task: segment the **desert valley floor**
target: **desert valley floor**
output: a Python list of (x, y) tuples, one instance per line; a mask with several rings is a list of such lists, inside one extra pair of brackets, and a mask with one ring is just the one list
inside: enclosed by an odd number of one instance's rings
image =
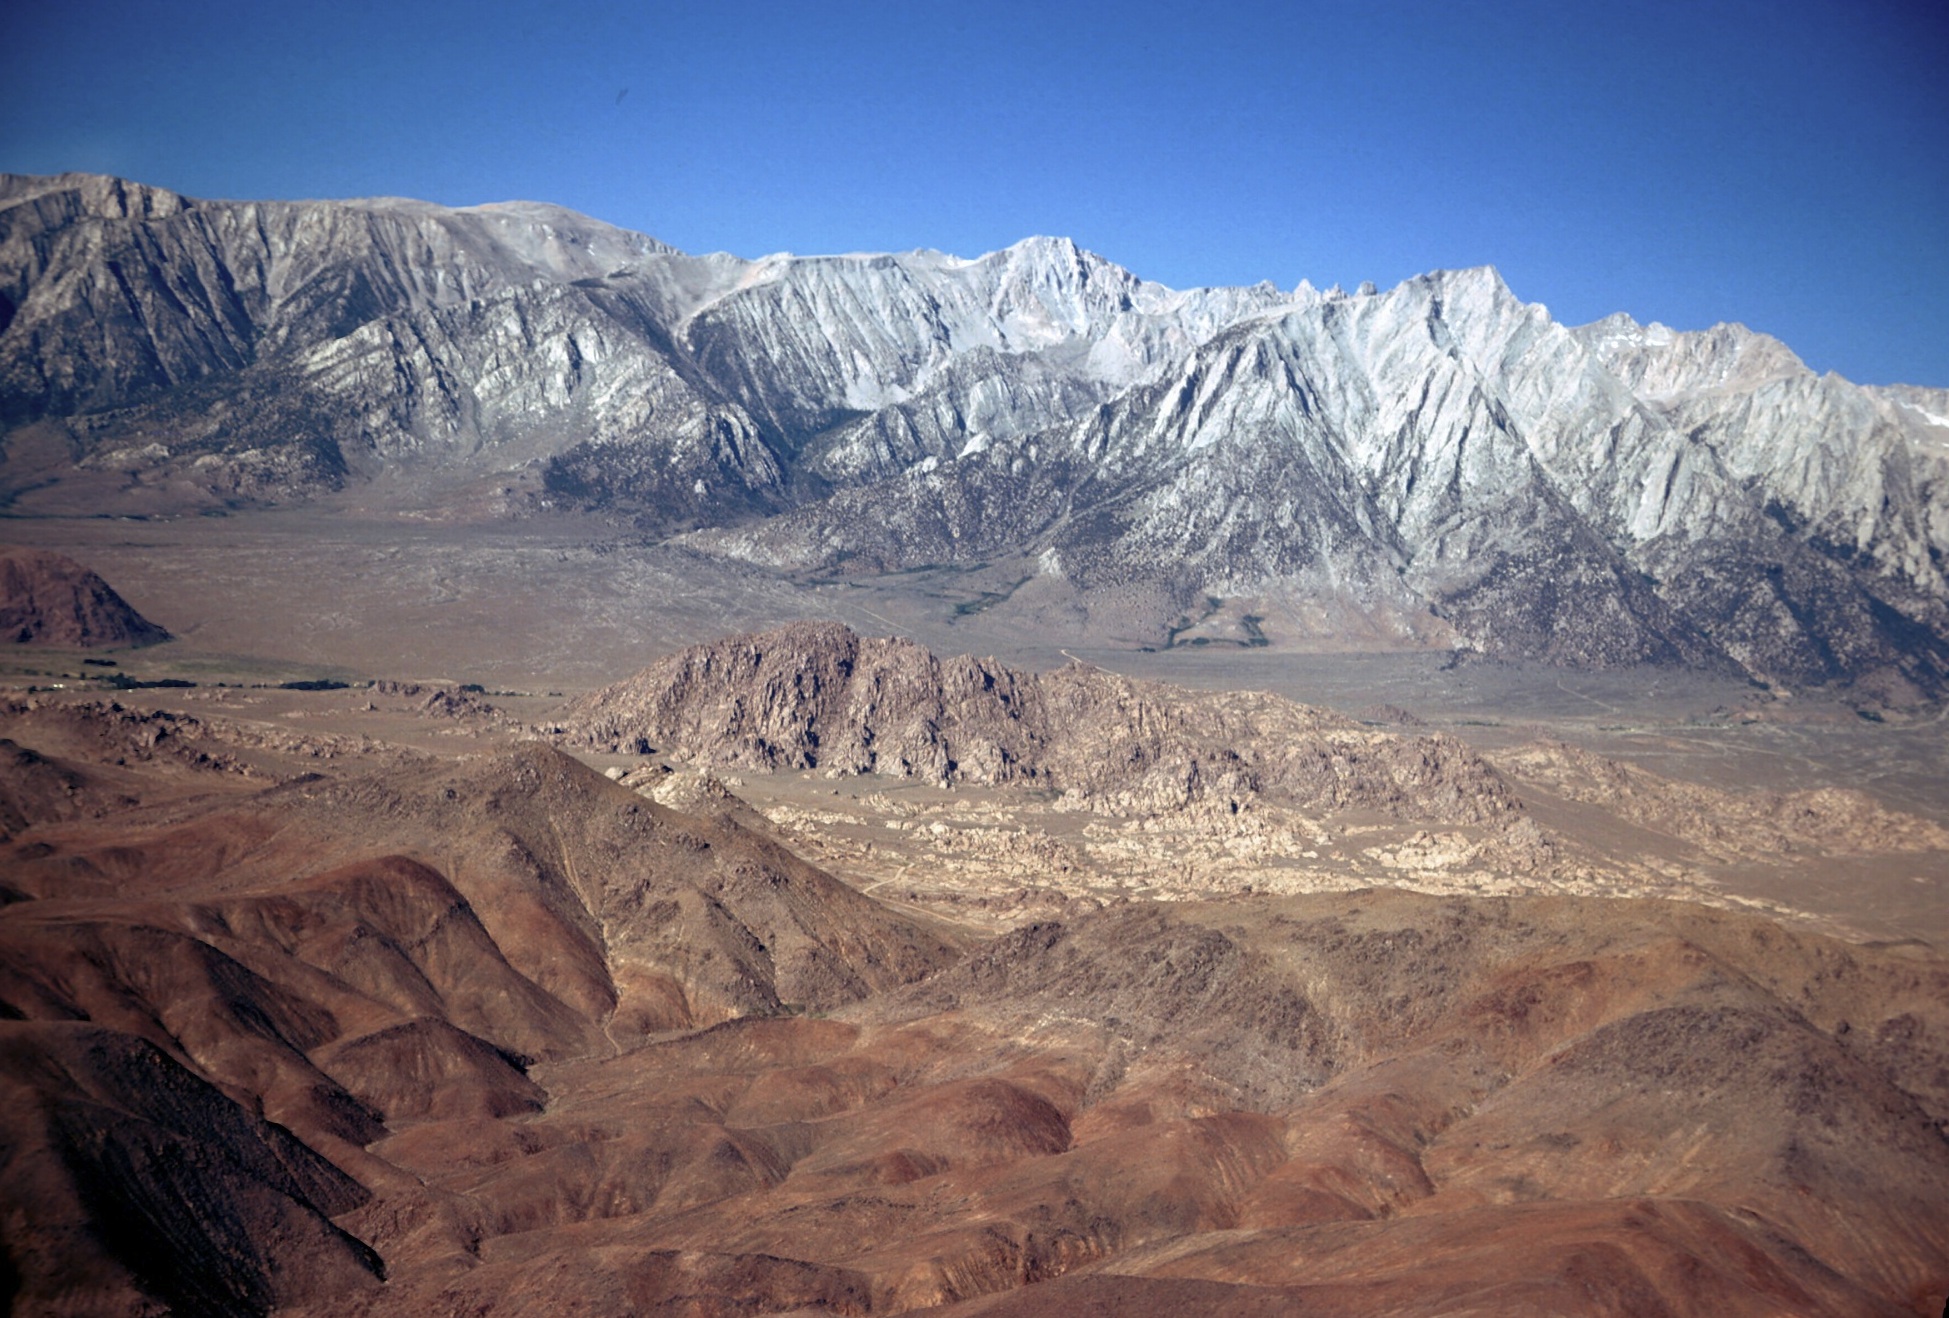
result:
[(762, 574), (567, 521), (502, 527), (404, 522), (346, 507), (224, 517), (15, 519), (0, 537), (73, 555), (177, 639), (140, 650), (0, 650), (0, 1033), (7, 1275), (19, 1313), (618, 1314), (1937, 1314), (1949, 1292), (1949, 751), (1942, 714), (1666, 669), (1581, 671), (1456, 662), (1437, 650), (1326, 648), (1326, 623), (1268, 601), (1216, 602), (1154, 649), (1100, 631), (1068, 645), (1007, 564), (826, 581)]

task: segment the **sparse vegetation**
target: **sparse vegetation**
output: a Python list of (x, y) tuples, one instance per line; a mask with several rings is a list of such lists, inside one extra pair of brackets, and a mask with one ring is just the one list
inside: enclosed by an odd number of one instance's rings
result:
[(121, 672), (99, 676), (94, 680), (104, 687), (117, 690), (156, 689), (183, 689), (196, 687), (198, 683), (189, 679), (169, 678), (139, 679)]

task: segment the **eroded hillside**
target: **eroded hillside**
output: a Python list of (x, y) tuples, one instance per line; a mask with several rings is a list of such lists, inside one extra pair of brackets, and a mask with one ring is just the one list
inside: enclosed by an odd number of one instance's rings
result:
[[(0, 845), (0, 1082), (7, 1086), (4, 1194), (16, 1312), (621, 1313), (1223, 1313), (1934, 1314), (1949, 1291), (1949, 965), (1927, 944), (1833, 936), (1784, 906), (1772, 920), (1710, 881), (1709, 865), (1791, 854), (1940, 856), (1941, 827), (1855, 792), (1765, 792), (1680, 782), (1553, 741), (1485, 752), (1430, 736), (1396, 709), (1385, 726), (1264, 696), (1197, 693), (1078, 668), (1035, 674), (820, 629), (721, 642), (551, 718), (657, 740), (584, 766), (481, 695), (403, 682), (324, 692), (37, 692), (0, 706), (11, 839)], [(1693, 863), (1657, 900), (1613, 845), (1628, 835)], [(1466, 867), (1389, 863), (1459, 838), (1478, 849)]]

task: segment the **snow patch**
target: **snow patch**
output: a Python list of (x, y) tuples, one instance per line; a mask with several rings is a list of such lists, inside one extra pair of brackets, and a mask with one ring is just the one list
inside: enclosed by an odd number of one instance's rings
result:
[(1899, 405), (1920, 416), (1929, 424), (1936, 427), (1949, 428), (1949, 417), (1932, 412), (1914, 403), (1899, 400)]

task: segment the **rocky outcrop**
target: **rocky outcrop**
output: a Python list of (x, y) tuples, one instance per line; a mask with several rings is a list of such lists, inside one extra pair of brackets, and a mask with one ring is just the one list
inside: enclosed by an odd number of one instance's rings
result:
[(1497, 766), (1528, 787), (1601, 808), (1629, 822), (1684, 840), (1715, 859), (1776, 863), (1791, 855), (1863, 855), (1894, 852), (1949, 851), (1949, 830), (1933, 820), (1889, 810), (1861, 790), (1827, 787), (1795, 791), (1731, 791), (1655, 775), (1642, 769), (1559, 742), (1539, 742), (1495, 754)]
[(87, 648), (144, 646), (170, 640), (170, 633), (137, 613), (98, 575), (67, 556), (45, 550), (0, 546), (0, 643)]
[(576, 704), (563, 723), (573, 743), (627, 752), (667, 751), (704, 764), (770, 770), (815, 768), (838, 774), (880, 773), (938, 783), (1036, 783), (1062, 793), (1078, 806), (1126, 813), (1179, 808), (1193, 802), (1233, 806), (1258, 795), (1307, 807), (1381, 809), (1433, 820), (1477, 822), (1515, 809), (1515, 798), (1493, 769), (1452, 737), (1389, 735), (1336, 715), (1269, 695), (1193, 692), (1123, 677), (1079, 662), (1039, 675), (966, 655), (942, 659), (902, 638), (863, 638), (837, 623), (804, 623), (690, 648)]
[(75, 767), (0, 736), (0, 843), (9, 840), (18, 832), (37, 823), (66, 819), (132, 803), (97, 783)]
[(369, 1296), (384, 1275), (380, 1256), (329, 1220), (369, 1200), (369, 1192), (278, 1124), (256, 1116), (167, 1052), (131, 1034), (78, 1019), (21, 1019), (13, 1011), (0, 1024), (0, 1089), (7, 1111), (0, 1199), (8, 1218), (8, 1306), (17, 1312), (217, 1312), (256, 1315), (322, 1295)]

